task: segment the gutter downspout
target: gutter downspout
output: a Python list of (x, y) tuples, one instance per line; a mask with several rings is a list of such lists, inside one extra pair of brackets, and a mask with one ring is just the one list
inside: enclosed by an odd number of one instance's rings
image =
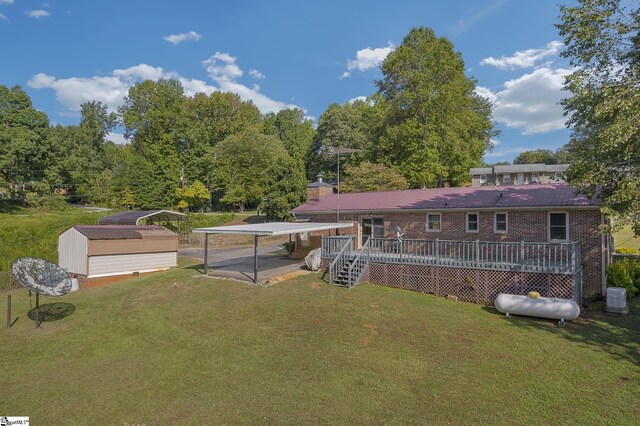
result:
[[(601, 241), (600, 247), (601, 261), (601, 293), (602, 295), (606, 294), (606, 271), (608, 263), (607, 261), (608, 257), (607, 257), (605, 252), (606, 248), (605, 235), (603, 232), (600, 237)], [(606, 224), (606, 220), (603, 214), (601, 214), (601, 224)]]

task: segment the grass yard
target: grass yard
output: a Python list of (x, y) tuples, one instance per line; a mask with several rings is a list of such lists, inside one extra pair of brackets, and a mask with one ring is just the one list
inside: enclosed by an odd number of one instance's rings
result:
[[(15, 326), (0, 333), (0, 413), (29, 416), (34, 424), (152, 424), (181, 422), (196, 424), (351, 424), (374, 423), (501, 424), (636, 424), (640, 414), (640, 300), (634, 299), (629, 316), (612, 316), (591, 312), (587, 318), (559, 330), (551, 321), (517, 318), (506, 319), (491, 308), (449, 301), (439, 297), (371, 285), (361, 286), (351, 291), (330, 286), (313, 274), (265, 288), (203, 277), (187, 265), (178, 269), (44, 301), (75, 312), (61, 320), (46, 322), (38, 330), (27, 316), (30, 304), (27, 291), (13, 291)], [(4, 322), (5, 299), (0, 304)]]
[(616, 248), (630, 248), (634, 249), (640, 253), (640, 237), (634, 237), (634, 234), (630, 226), (627, 226), (622, 229), (614, 234), (614, 240)]

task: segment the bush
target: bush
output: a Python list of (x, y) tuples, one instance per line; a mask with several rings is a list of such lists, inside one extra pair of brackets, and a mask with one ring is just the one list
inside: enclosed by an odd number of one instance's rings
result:
[(625, 247), (621, 247), (617, 249), (616, 248), (615, 253), (622, 254), (638, 254), (638, 251), (632, 248)]
[(625, 259), (622, 261), (615, 262), (610, 265), (607, 271), (607, 287), (618, 287), (625, 288), (627, 293), (627, 298), (630, 298), (634, 296), (639, 292), (640, 282), (640, 262), (629, 259)]

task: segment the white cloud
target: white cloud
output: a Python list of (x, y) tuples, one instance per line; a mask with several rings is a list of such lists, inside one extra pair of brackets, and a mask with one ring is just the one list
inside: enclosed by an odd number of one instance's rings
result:
[(367, 97), (365, 96), (358, 96), (346, 101), (349, 103), (353, 103), (357, 101), (361, 101), (365, 102), (367, 101)]
[(551, 56), (555, 56), (561, 51), (564, 45), (561, 41), (552, 41), (545, 46), (547, 47), (536, 49), (530, 49), (522, 51), (518, 51), (512, 56), (502, 56), (499, 58), (489, 57), (482, 60), (480, 65), (492, 65), (499, 69), (504, 70), (508, 69), (512, 70), (522, 68), (529, 68), (535, 66), (537, 62)]
[(237, 58), (229, 55), (228, 53), (217, 52), (209, 58), (203, 61), (203, 62), (210, 77), (215, 81), (233, 81), (243, 76), (243, 72), (235, 62)]
[(389, 43), (387, 47), (375, 48), (367, 48), (357, 51), (355, 59), (347, 61), (347, 70), (341, 75), (340, 79), (346, 78), (351, 76), (353, 71), (357, 70), (362, 72), (379, 66), (391, 51), (395, 50), (395, 46), (393, 44)]
[(498, 92), (494, 92), (484, 87), (477, 87), (476, 92), (485, 96), (492, 100), (494, 104), (493, 116), (496, 121), (505, 125), (510, 128), (520, 129), (523, 135), (545, 133), (564, 128), (566, 119), (563, 115), (563, 109), (559, 102), (563, 99), (562, 89), (565, 76), (571, 73), (571, 69), (553, 69), (545, 67), (534, 70), (530, 73), (504, 83), (504, 89)]
[[(35, 89), (53, 89), (57, 100), (72, 113), (80, 111), (80, 105), (85, 102), (92, 101), (100, 101), (107, 105), (110, 111), (115, 111), (123, 103), (123, 99), (128, 93), (129, 88), (136, 83), (147, 79), (156, 81), (161, 78), (171, 78), (179, 80), (187, 96), (192, 96), (199, 92), (210, 94), (216, 91), (226, 91), (236, 93), (244, 100), (251, 100), (262, 113), (273, 112), (288, 108), (299, 108), (298, 106), (272, 99), (260, 92), (260, 88), (257, 84), (250, 88), (236, 80), (244, 74), (242, 70), (235, 64), (236, 58), (226, 53), (216, 52), (213, 56), (203, 62), (209, 75), (218, 86), (211, 85), (202, 80), (186, 78), (175, 72), (168, 72), (159, 67), (143, 64), (136, 65), (125, 69), (117, 69), (104, 76), (59, 78), (43, 73), (36, 74), (28, 81), (28, 85)], [(62, 112), (63, 116), (69, 112)]]
[(249, 72), (249, 75), (257, 79), (264, 79), (265, 77), (266, 76), (259, 71), (255, 69), (251, 69)]
[(14, 2), (14, 0), (0, 0), (0, 5), (4, 4), (8, 5), (12, 5)]
[(49, 16), (50, 14), (48, 11), (44, 10), (33, 10), (28, 12), (28, 16), (32, 18), (38, 19)]
[(250, 88), (236, 80), (244, 74), (236, 62), (237, 58), (230, 55), (227, 53), (217, 52), (203, 62), (210, 78), (216, 82), (221, 90), (236, 93), (244, 100), (251, 100), (262, 113), (275, 112), (283, 109), (292, 108), (300, 108), (297, 106), (272, 99), (260, 92), (260, 88), (257, 84)]
[(9, 19), (4, 15), (5, 14), (0, 13), (0, 21), (7, 20)]
[(55, 91), (57, 100), (71, 111), (79, 111), (82, 103), (90, 101), (100, 101), (107, 105), (110, 111), (115, 111), (123, 103), (123, 99), (128, 93), (129, 87), (138, 82), (148, 79), (156, 81), (161, 78), (176, 78), (181, 82), (187, 95), (192, 97), (195, 93), (202, 92), (209, 94), (218, 89), (208, 85), (203, 81), (184, 78), (173, 72), (165, 72), (161, 67), (153, 67), (144, 63), (124, 69), (115, 69), (110, 76), (96, 76), (87, 78), (75, 77), (59, 79), (44, 73), (37, 74), (28, 81), (30, 87), (38, 89), (49, 88)]
[(108, 141), (110, 141), (120, 145), (128, 144), (129, 142), (124, 136), (124, 134), (116, 133), (112, 132), (108, 134), (107, 135), (105, 139)]
[(163, 37), (163, 40), (173, 44), (174, 46), (182, 42), (187, 41), (198, 41), (203, 37), (195, 31), (190, 31), (186, 33), (175, 34), (171, 34)]

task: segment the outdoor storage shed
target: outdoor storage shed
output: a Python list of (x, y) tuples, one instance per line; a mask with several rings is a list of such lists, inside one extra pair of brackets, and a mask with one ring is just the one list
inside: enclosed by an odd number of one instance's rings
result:
[(92, 278), (150, 272), (169, 268), (177, 266), (178, 234), (160, 226), (110, 225), (95, 225), (91, 226), (74, 226), (60, 235), (58, 243), (58, 264), (71, 273), (77, 274)]

